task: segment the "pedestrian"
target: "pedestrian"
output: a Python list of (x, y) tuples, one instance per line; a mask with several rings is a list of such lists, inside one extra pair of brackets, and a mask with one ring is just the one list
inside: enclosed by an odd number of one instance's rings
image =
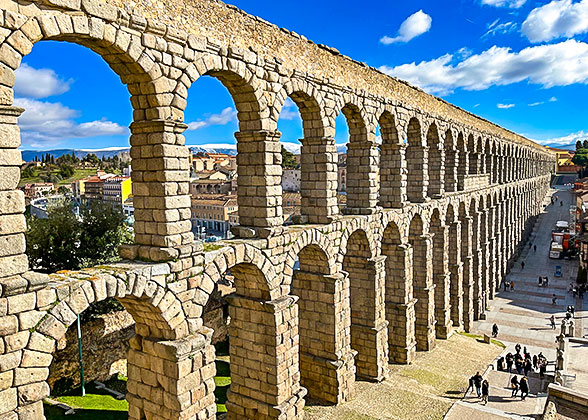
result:
[(545, 375), (547, 367), (547, 361), (545, 360), (541, 360), (540, 358), (541, 361), (539, 366), (540, 374), (540, 378), (543, 379)]
[(560, 206), (563, 206), (563, 199), (560, 203)]
[(538, 359), (537, 355), (533, 355), (533, 368), (536, 370), (538, 367)]
[(540, 275), (538, 278), (538, 287), (542, 287), (543, 283), (543, 279)]
[(514, 291), (514, 281), (511, 280), (510, 285), (511, 292), (512, 291)]
[(523, 366), (524, 366), (522, 358), (518, 357), (520, 358), (515, 358), (515, 367), (518, 374), (522, 374), (523, 372)]
[(484, 380), (482, 384), (482, 400), (485, 406), (488, 402), (489, 394), (489, 384), (488, 380)]
[(508, 282), (505, 280), (503, 280), (503, 283), (504, 291), (507, 291), (509, 286)]
[(544, 287), (548, 287), (548, 283), (549, 281), (547, 275), (544, 279)]
[(553, 313), (550, 318), (550, 321), (552, 329), (555, 330), (556, 328), (556, 326), (555, 317)]
[(515, 350), (517, 354), (520, 354), (521, 349), (521, 345), (517, 343), (515, 346)]
[(511, 397), (516, 397), (517, 394), (519, 389), (519, 383), (518, 379), (516, 375), (514, 375), (511, 380), (511, 386), (512, 390)]
[(524, 366), (524, 370), (525, 376), (528, 376), (528, 374), (531, 370), (532, 372), (532, 366), (531, 361), (530, 359), (526, 359)]
[(474, 384), (478, 398), (482, 397), (481, 396), (481, 389), (483, 378), (480, 373), (479, 370), (474, 377)]
[(521, 394), (521, 400), (525, 400), (529, 393), (529, 385), (528, 380), (526, 376), (522, 377), (519, 384), (520, 388)]
[(509, 352), (506, 356), (506, 360), (507, 370), (510, 374), (512, 370), (513, 361), (514, 361), (512, 353)]
[(557, 303), (557, 301), (556, 294), (553, 294), (552, 301), (552, 305), (554, 305), (554, 307)]
[(499, 329), (496, 323), (494, 323), (492, 329), (492, 337), (495, 338), (499, 335), (498, 334)]
[(536, 253), (537, 247), (535, 243), (533, 246), (533, 248), (535, 253)]
[(524, 270), (525, 266), (525, 262), (523, 260), (521, 263), (521, 270)]
[(468, 383), (469, 384), (467, 390), (465, 391), (464, 398), (466, 397), (470, 390), (473, 390), (474, 386), (474, 376), (473, 376), (469, 378)]

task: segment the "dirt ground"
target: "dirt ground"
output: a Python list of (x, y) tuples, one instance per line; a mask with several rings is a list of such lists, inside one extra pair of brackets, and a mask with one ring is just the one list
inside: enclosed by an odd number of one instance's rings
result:
[(483, 372), (501, 352), (502, 348), (494, 344), (485, 344), (473, 338), (455, 333), (449, 340), (437, 340), (437, 346), (433, 351), (426, 353), (418, 353), (415, 362), (408, 366), (390, 365), (391, 373), (389, 379), (381, 383), (357, 382), (355, 399), (338, 407), (310, 405), (306, 407), (306, 420), (431, 420), (442, 419), (453, 403), (462, 397), (468, 385), (468, 379), (477, 371)]

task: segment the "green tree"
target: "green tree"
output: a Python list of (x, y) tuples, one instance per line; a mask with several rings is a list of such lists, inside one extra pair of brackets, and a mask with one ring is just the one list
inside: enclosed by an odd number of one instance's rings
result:
[(585, 141), (584, 139), (582, 148), (584, 149), (588, 149), (588, 139), (586, 140)]
[(285, 168), (293, 169), (297, 167), (298, 165), (297, 161), (295, 159), (294, 154), (286, 150), (282, 145), (281, 149), (282, 159), (282, 167)]
[(74, 168), (70, 165), (66, 163), (62, 163), (60, 167), (59, 173), (63, 179), (66, 179), (72, 177), (75, 173), (75, 172)]
[(583, 167), (588, 166), (588, 149), (583, 148), (578, 150), (572, 159), (572, 162), (575, 164)]
[(28, 218), (28, 228), (26, 233), (27, 243), (27, 253), (33, 269), (46, 272), (55, 272), (61, 270), (75, 270), (118, 260), (118, 245), (131, 242), (132, 236), (124, 222), (124, 216), (121, 211), (106, 203), (96, 202), (81, 208), (79, 218), (73, 213), (71, 202), (67, 200), (60, 204), (52, 207), (48, 211), (49, 215), (48, 219)]
[(577, 151), (582, 148), (582, 142), (578, 140), (576, 143), (575, 150)]

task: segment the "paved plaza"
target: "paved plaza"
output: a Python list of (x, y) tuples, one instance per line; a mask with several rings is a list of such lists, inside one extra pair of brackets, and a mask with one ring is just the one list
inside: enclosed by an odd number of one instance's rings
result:
[[(575, 282), (578, 266), (578, 261), (556, 260), (548, 258), (552, 228), (558, 220), (569, 220), (570, 205), (574, 204), (574, 194), (566, 187), (560, 187), (552, 192), (559, 200), (551, 205), (550, 196), (546, 198), (546, 211), (539, 217), (532, 237), (507, 277), (507, 282), (514, 281), (514, 291), (506, 291), (502, 288), (494, 300), (490, 301), (490, 308), (486, 313), (487, 319), (475, 322), (474, 333), (490, 335), (494, 322), (499, 326), (498, 339), (508, 346), (503, 353), (515, 352), (514, 346), (518, 343), (525, 347), (532, 355), (542, 352), (552, 363), (555, 359), (555, 337), (559, 334), (561, 321), (565, 316), (568, 305), (574, 305), (576, 309), (576, 336), (583, 336), (586, 332), (582, 321), (585, 315), (582, 309), (582, 302), (571, 295), (568, 291), (570, 282)], [(490, 400), (484, 407), (474, 393), (470, 393), (463, 401), (456, 403), (445, 418), (452, 420), (474, 418), (478, 420), (509, 419), (533, 419), (543, 412), (546, 399), (546, 391), (547, 382), (540, 379), (536, 373), (531, 373), (529, 378), (531, 394), (525, 401), (511, 397), (511, 391), (509, 387), (511, 375), (505, 372), (498, 372), (491, 369), (486, 376), (490, 384)], [(549, 287), (538, 287), (538, 276), (549, 277)], [(556, 330), (551, 328), (549, 319), (553, 313), (556, 318)], [(562, 266), (562, 276), (555, 278), (554, 273), (557, 265)], [(551, 304), (554, 293), (558, 299), (556, 305)], [(551, 362), (547, 372), (553, 372), (554, 366)], [(524, 270), (521, 265), (524, 260)]]

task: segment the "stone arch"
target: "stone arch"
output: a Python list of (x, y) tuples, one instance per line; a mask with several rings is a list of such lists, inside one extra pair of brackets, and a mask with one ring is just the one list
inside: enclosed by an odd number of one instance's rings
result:
[(427, 153), (428, 177), (429, 181), (427, 191), (428, 198), (440, 198), (443, 192), (444, 169), (443, 165), (444, 159), (444, 149), (440, 138), (438, 126), (434, 121), (429, 126), (426, 136), (427, 145), (428, 149)]
[(300, 263), (292, 278), (291, 293), (299, 298), (299, 307), (300, 365), (301, 383), (308, 391), (310, 396), (315, 399), (335, 404), (349, 400), (353, 393), (355, 377), (354, 353), (351, 348), (349, 300), (349, 281), (346, 275), (339, 273), (331, 273), (333, 269), (329, 256), (316, 244), (310, 244), (303, 247), (298, 254)]
[(373, 250), (366, 231), (362, 229), (356, 229), (349, 237), (345, 246), (345, 253), (343, 261), (343, 270), (349, 274), (349, 280), (351, 319), (351, 346), (357, 353), (356, 359), (357, 375), (363, 378), (379, 381), (384, 379), (387, 373), (388, 353), (387, 323), (385, 317), (383, 301), (384, 301), (384, 257), (373, 257)]
[(444, 152), (444, 192), (456, 192), (458, 189), (458, 178), (459, 156), (459, 152), (456, 146), (456, 139), (454, 131), (450, 128), (446, 130), (443, 144)]
[(318, 248), (326, 256), (329, 269), (329, 272), (323, 274), (332, 275), (336, 273), (336, 265), (338, 262), (336, 257), (336, 253), (327, 237), (318, 230), (314, 229), (312, 230), (308, 230), (299, 235), (288, 251), (285, 261), (283, 271), (283, 285), (287, 286), (291, 284), (291, 278), (294, 272), (294, 267), (299, 257), (299, 253), (305, 248), (312, 246), (314, 248)]
[(296, 104), (300, 112), (302, 118), (304, 135), (305, 138), (316, 138), (333, 137), (333, 135), (326, 130), (331, 126), (325, 113), (324, 100), (322, 93), (313, 85), (307, 81), (296, 78), (292, 78), (285, 83), (282, 89), (276, 96), (276, 102), (273, 108), (274, 115), (273, 119), (277, 120), (285, 102), (289, 96)]
[(482, 174), (486, 173), (486, 164), (485, 153), (486, 155), (485, 143), (483, 138), (481, 135), (477, 137), (476, 142), (476, 152), (477, 156), (478, 164), (477, 174)]
[(386, 318), (389, 324), (388, 339), (390, 358), (390, 362), (406, 364), (411, 363), (414, 359), (416, 347), (415, 330), (415, 302), (413, 291), (411, 262), (412, 258), (412, 250), (409, 244), (402, 240), (404, 236), (395, 221), (389, 221), (383, 233), (381, 244), (381, 254), (386, 257), (385, 264), (385, 296)]
[(351, 238), (357, 231), (361, 231), (363, 235), (366, 235), (369, 248), (369, 255), (365, 255), (366, 258), (374, 258), (377, 254), (377, 250), (376, 241), (368, 222), (366, 218), (355, 218), (350, 222), (342, 233), (337, 256), (338, 263), (342, 265), (344, 258), (348, 252), (349, 242)]
[(406, 193), (404, 185), (406, 178), (406, 173), (405, 146), (400, 141), (395, 114), (391, 110), (385, 109), (381, 113), (378, 119), (378, 123), (380, 127), (382, 142), (380, 146), (380, 205), (385, 208), (401, 208), (406, 200)]
[(458, 191), (464, 191), (465, 187), (465, 179), (469, 173), (469, 169), (468, 152), (467, 143), (465, 139), (465, 135), (461, 130), (457, 137), (458, 164), (457, 171), (458, 187)]
[(460, 244), (461, 238), (461, 231), (457, 213), (454, 208), (454, 204), (449, 203), (446, 211), (445, 224), (448, 228), (448, 243), (447, 247), (448, 253), (449, 285), (450, 298), (450, 316), (452, 327), (458, 329), (463, 328), (463, 303), (462, 299), (463, 293), (463, 264), (461, 260)]
[(484, 146), (484, 160), (485, 168), (484, 173), (488, 175), (488, 183), (492, 185), (493, 167), (493, 154), (492, 148), (493, 144), (491, 139), (489, 137), (485, 137), (483, 141), (484, 143), (483, 148)]
[(476, 148), (476, 144), (475, 137), (473, 133), (469, 133), (467, 137), (467, 148), (469, 164), (468, 174), (472, 175), (476, 175), (478, 172), (478, 165), (479, 165), (477, 152)]
[(434, 290), (432, 272), (432, 238), (426, 232), (425, 222), (419, 213), (415, 213), (410, 220), (409, 231), (409, 241), (413, 251), (412, 272), (414, 296), (417, 300), (415, 308), (416, 312), (416, 326), (415, 326), (417, 346), (417, 350), (423, 351), (427, 351), (433, 348), (435, 344), (435, 311)]
[(407, 182), (407, 197), (410, 202), (424, 202), (426, 198), (428, 182), (428, 172), (426, 159), (427, 157), (421, 121), (416, 117), (412, 117), (409, 121), (406, 134), (407, 142), (406, 155), (406, 159), (408, 171)]

